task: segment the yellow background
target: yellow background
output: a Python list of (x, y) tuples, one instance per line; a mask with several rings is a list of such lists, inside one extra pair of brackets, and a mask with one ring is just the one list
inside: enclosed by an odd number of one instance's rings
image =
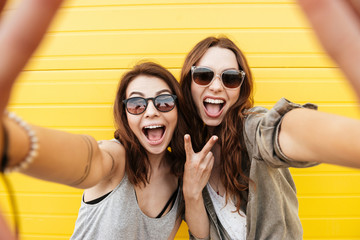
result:
[[(122, 73), (133, 66), (138, 60), (149, 59), (162, 64), (178, 77), (186, 53), (200, 40), (209, 35), (225, 34), (237, 42), (246, 55), (252, 68), (256, 84), (255, 103), (269, 108), (282, 96), (298, 103), (312, 102), (318, 104), (321, 111), (333, 113), (360, 119), (359, 108), (354, 95), (341, 74), (319, 46), (308, 24), (293, 0), (229, 0), (225, 1), (215, 0), (69, 0), (64, 4), (43, 43), (19, 78), (9, 108), (31, 123), (77, 133), (89, 133), (99, 140), (113, 138), (112, 104), (117, 83)], [(291, 169), (297, 186), (300, 205), (300, 215), (304, 230), (304, 239), (309, 240), (341, 239), (350, 240), (360, 239), (360, 171), (352, 169), (322, 164), (311, 169)], [(11, 176), (20, 211), (22, 240), (45, 239), (52, 240), (68, 239), (72, 233), (81, 199), (81, 190), (36, 180), (15, 173)], [(3, 185), (0, 183), (0, 200), (2, 210), (9, 220), (11, 215)], [(187, 229), (183, 223), (176, 239), (187, 239)], [(9, 5), (8, 13), (14, 8)]]

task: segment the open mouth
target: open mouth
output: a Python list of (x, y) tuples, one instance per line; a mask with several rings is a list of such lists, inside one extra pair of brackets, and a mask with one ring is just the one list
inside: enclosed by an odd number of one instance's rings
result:
[(151, 144), (156, 144), (160, 143), (163, 138), (165, 132), (165, 128), (166, 129), (164, 125), (148, 125), (150, 126), (145, 126), (142, 130), (144, 134)]
[(225, 101), (221, 99), (205, 98), (203, 103), (204, 105), (206, 114), (211, 117), (216, 117), (220, 116), (226, 103)]

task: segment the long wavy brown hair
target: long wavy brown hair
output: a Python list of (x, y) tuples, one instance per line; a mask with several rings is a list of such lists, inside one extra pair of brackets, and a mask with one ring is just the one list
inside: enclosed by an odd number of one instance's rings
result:
[(116, 130), (114, 133), (115, 138), (121, 142), (126, 150), (126, 162), (125, 169), (131, 184), (138, 185), (143, 182), (144, 186), (150, 181), (150, 162), (145, 150), (129, 126), (123, 101), (126, 97), (126, 91), (130, 82), (140, 75), (151, 76), (159, 78), (166, 82), (172, 93), (177, 96), (176, 108), (174, 110), (178, 112), (178, 118), (176, 127), (169, 146), (171, 148), (167, 152), (164, 160), (167, 165), (175, 176), (182, 177), (185, 160), (184, 142), (183, 139), (187, 126), (183, 116), (184, 111), (184, 100), (181, 93), (179, 83), (171, 73), (163, 67), (155, 63), (149, 62), (144, 62), (135, 66), (129, 71), (122, 76), (117, 92), (113, 111), (115, 120)]
[(253, 98), (252, 93), (253, 85), (253, 81), (251, 72), (244, 55), (234, 42), (226, 37), (208, 37), (197, 44), (189, 53), (186, 57), (181, 73), (180, 83), (184, 97), (187, 102), (187, 109), (191, 130), (193, 147), (195, 151), (200, 151), (210, 136), (207, 129), (199, 115), (191, 93), (191, 84), (192, 80), (191, 73), (191, 67), (196, 65), (210, 47), (216, 47), (225, 48), (232, 51), (235, 55), (240, 69), (245, 71), (246, 76), (241, 88), (239, 97), (235, 103), (229, 109), (220, 125), (216, 127), (215, 131), (219, 137), (219, 143), (221, 148), (220, 179), (226, 190), (227, 202), (230, 196), (235, 198), (235, 205), (238, 212), (247, 203), (247, 193), (250, 180), (248, 176), (250, 167), (249, 158), (246, 149), (243, 132), (244, 119), (246, 115), (245, 110), (253, 107)]

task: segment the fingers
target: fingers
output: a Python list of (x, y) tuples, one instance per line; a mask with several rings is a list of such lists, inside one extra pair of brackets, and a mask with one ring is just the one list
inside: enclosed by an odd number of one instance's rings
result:
[(206, 169), (209, 170), (210, 173), (212, 169), (214, 164), (214, 156), (212, 152), (209, 152), (206, 156), (205, 160), (206, 164), (207, 164)]
[(212, 153), (210, 151), (206, 156), (199, 164), (197, 168), (198, 170), (198, 178), (199, 176), (198, 182), (201, 182), (201, 189), (205, 186), (207, 182), (208, 182), (211, 175), (212, 170), (214, 163), (214, 157)]
[[(186, 152), (186, 160), (184, 172), (184, 183), (183, 188), (184, 196), (198, 196), (206, 185), (211, 175), (212, 170), (214, 163), (214, 157), (213, 153), (209, 151), (204, 155), (200, 152), (195, 154), (191, 145), (191, 141), (190, 137), (187, 133), (184, 137), (185, 148)], [(213, 139), (208, 142), (207, 146), (211, 146), (217, 141)]]
[(298, 0), (312, 25), (320, 41), (329, 54), (339, 66), (351, 83), (360, 98), (360, 72), (358, 69), (358, 64), (360, 61), (360, 19), (358, 14), (360, 7), (358, 1), (352, 1), (350, 5), (350, 0), (346, 1), (342, 0), (335, 0), (331, 1), (325, 0)]
[(186, 158), (189, 159), (194, 152), (192, 147), (191, 138), (189, 134), (186, 134), (184, 137), (184, 146), (186, 154)]
[(206, 156), (211, 150), (214, 145), (218, 139), (218, 137), (216, 136), (212, 136), (206, 144), (201, 151), (201, 154), (204, 156)]
[[(204, 159), (211, 150), (215, 143), (217, 142), (218, 138), (217, 136), (212, 136), (203, 148), (198, 154), (200, 154), (200, 158)], [(184, 137), (184, 146), (186, 154), (186, 158), (189, 159), (195, 154), (193, 149), (192, 146), (191, 138), (189, 134), (186, 134)]]
[(216, 136), (212, 136), (201, 151), (199, 153), (195, 153), (193, 150), (190, 136), (191, 135), (187, 134), (184, 137), (184, 144), (186, 155), (186, 164), (184, 164), (190, 168), (188, 169), (197, 169), (199, 170), (207, 176), (206, 178), (210, 176), (211, 172), (214, 162), (214, 156), (212, 152), (210, 151), (218, 139), (218, 137)]

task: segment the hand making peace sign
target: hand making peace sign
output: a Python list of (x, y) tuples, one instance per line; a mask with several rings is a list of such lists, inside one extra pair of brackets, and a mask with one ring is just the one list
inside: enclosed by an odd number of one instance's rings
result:
[(212, 168), (214, 163), (214, 158), (213, 154), (211, 150), (218, 139), (218, 136), (212, 136), (200, 152), (196, 153), (193, 151), (190, 135), (186, 134), (184, 137), (184, 142), (186, 154), (186, 161), (184, 171), (184, 180), (183, 187), (184, 195), (187, 196), (199, 197), (203, 189), (206, 185), (210, 177)]
[(202, 195), (202, 191), (209, 180), (214, 163), (214, 156), (211, 151), (218, 138), (217, 136), (212, 136), (200, 152), (195, 153), (192, 146), (190, 135), (186, 134), (184, 137), (184, 145), (186, 153), (186, 161), (184, 169), (183, 186), (183, 191), (185, 202), (185, 219), (189, 227), (191, 233), (198, 238), (206, 238), (209, 234), (209, 222), (204, 205)]

